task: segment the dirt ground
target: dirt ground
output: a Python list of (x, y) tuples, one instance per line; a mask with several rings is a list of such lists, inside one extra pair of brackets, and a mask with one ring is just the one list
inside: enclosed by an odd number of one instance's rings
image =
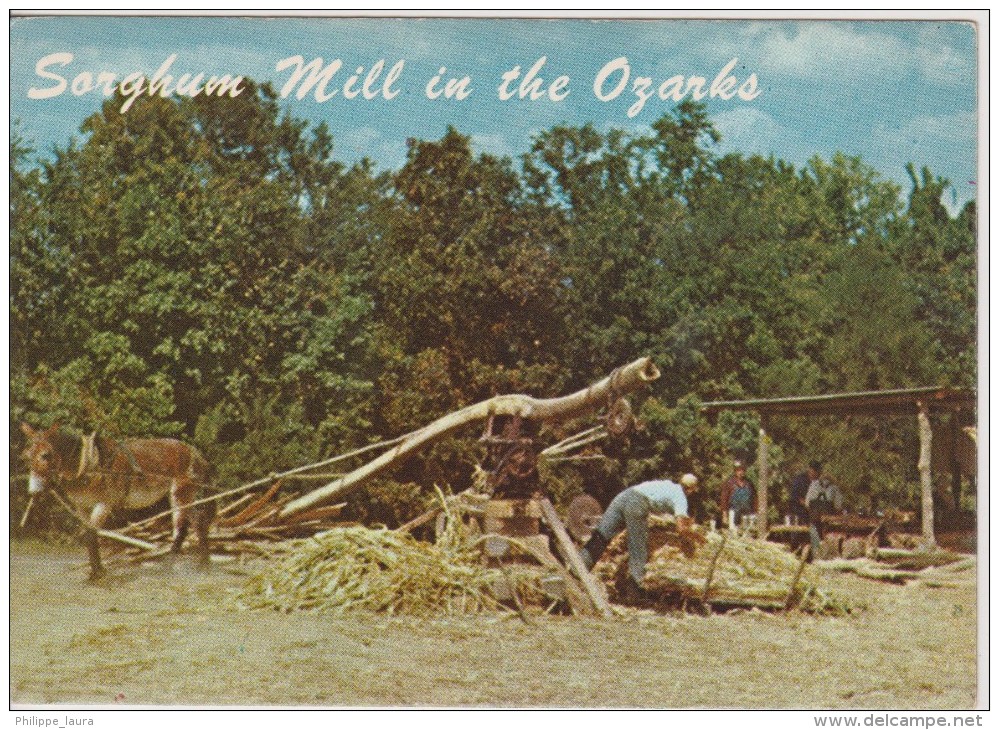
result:
[(976, 707), (976, 592), (973, 586), (888, 585), (850, 575), (823, 573), (822, 585), (865, 608), (846, 618), (816, 617), (796, 613), (773, 615), (752, 611), (710, 616), (641, 614), (610, 620), (539, 616), (530, 627), (514, 615), (425, 620), (364, 614), (347, 619), (318, 615), (236, 610), (232, 599), (254, 564), (217, 563), (209, 574), (197, 573), (185, 559), (173, 567), (118, 564), (100, 585), (86, 584), (82, 551), (13, 542), (10, 561), (10, 688), (12, 704), (163, 705), (205, 706), (564, 707), (892, 709), (969, 708)]

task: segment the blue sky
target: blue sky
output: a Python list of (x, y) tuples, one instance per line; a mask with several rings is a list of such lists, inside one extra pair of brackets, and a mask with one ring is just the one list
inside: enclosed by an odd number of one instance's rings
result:
[[(329, 101), (285, 99), (282, 104), (300, 118), (326, 122), (333, 134), (337, 158), (349, 163), (367, 155), (383, 169), (402, 164), (407, 137), (438, 138), (449, 124), (472, 137), (476, 150), (514, 157), (528, 149), (533, 135), (554, 125), (592, 123), (599, 129), (643, 130), (676, 103), (653, 96), (634, 117), (626, 112), (637, 99), (630, 87), (638, 75), (653, 79), (652, 90), (674, 75), (706, 77), (708, 85), (733, 58), (739, 60), (731, 72), (740, 85), (755, 73), (759, 95), (753, 100), (708, 98), (708, 113), (723, 136), (721, 150), (772, 155), (802, 166), (814, 154), (827, 158), (837, 151), (860, 156), (883, 175), (909, 188), (905, 165), (927, 166), (954, 184), (945, 202), (954, 209), (975, 197), (978, 134), (976, 27), (967, 23), (933, 21), (615, 20), (523, 20), (501, 19), (36, 17), (13, 19), (10, 28), (11, 75), (10, 109), (20, 134), (42, 152), (67, 144), (85, 118), (98, 110), (104, 98), (98, 91), (76, 96), (68, 89), (55, 98), (28, 99), (28, 88), (47, 88), (56, 82), (36, 76), (35, 63), (51, 53), (71, 53), (72, 63), (49, 68), (71, 82), (80, 73), (112, 72), (118, 81), (137, 71), (150, 77), (171, 54), (178, 54), (170, 73), (239, 74), (282, 87), (290, 75), (275, 69), (279, 60), (295, 55), (344, 63), (327, 89), (341, 88)], [(546, 83), (568, 75), (567, 96), (559, 101), (497, 98), (502, 74), (518, 65), (524, 73), (542, 56), (548, 58), (540, 74)], [(368, 70), (381, 59), (387, 69), (404, 60), (394, 99), (344, 99), (341, 87), (358, 66)], [(606, 63), (625, 56), (631, 76), (619, 97), (600, 102), (592, 83)], [(427, 99), (424, 85), (445, 66), (445, 77), (470, 77), (466, 99)], [(620, 72), (609, 77), (603, 91), (610, 91), (621, 78)]]

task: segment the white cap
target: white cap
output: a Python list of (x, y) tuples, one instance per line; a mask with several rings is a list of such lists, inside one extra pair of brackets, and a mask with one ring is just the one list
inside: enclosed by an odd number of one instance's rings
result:
[(681, 485), (688, 487), (695, 487), (698, 483), (698, 479), (695, 475), (691, 473), (687, 473), (682, 476), (680, 480)]

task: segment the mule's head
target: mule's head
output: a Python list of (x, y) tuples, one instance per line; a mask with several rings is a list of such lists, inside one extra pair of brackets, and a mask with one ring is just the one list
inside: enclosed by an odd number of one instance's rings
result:
[(58, 425), (55, 424), (46, 430), (36, 430), (26, 423), (22, 423), (21, 428), (28, 439), (28, 445), (24, 452), (24, 458), (30, 469), (29, 494), (37, 494), (50, 487), (57, 482), (63, 470), (63, 457), (56, 445), (57, 437), (59, 433)]

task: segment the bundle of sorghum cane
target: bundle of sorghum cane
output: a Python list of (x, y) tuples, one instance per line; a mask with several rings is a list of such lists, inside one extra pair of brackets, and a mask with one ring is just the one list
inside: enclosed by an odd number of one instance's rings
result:
[[(820, 589), (813, 571), (803, 561), (803, 557), (789, 552), (777, 544), (740, 536), (732, 532), (709, 532), (696, 528), (704, 541), (694, 546), (676, 531), (674, 520), (653, 515), (649, 520), (649, 554), (644, 587), (658, 604), (680, 606), (692, 603), (714, 607), (756, 607), (769, 610), (792, 608), (818, 612), (839, 612), (847, 608)], [(612, 542), (595, 570), (607, 586), (612, 599), (618, 598), (627, 572), (627, 538), (622, 532)]]
[(344, 613), (356, 610), (415, 615), (449, 615), (513, 609), (497, 600), (495, 588), (499, 583), (512, 590), (520, 602), (536, 605), (544, 601), (537, 573), (484, 566), (481, 551), (474, 541), (462, 534), (461, 521), (448, 515), (447, 527), (435, 543), (423, 542), (404, 532), (382, 528), (375, 529), (359, 526), (335, 528), (306, 539), (288, 541), (271, 546), (274, 562), (261, 574), (252, 579), (241, 597), (241, 603), (251, 607), (268, 607), (283, 611), (306, 610), (333, 613)]

